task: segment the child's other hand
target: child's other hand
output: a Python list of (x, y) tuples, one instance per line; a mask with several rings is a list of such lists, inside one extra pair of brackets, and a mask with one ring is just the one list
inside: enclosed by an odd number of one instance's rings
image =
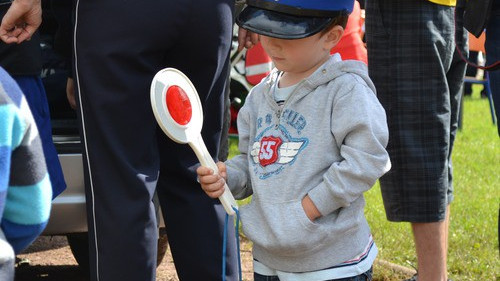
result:
[(211, 168), (201, 166), (197, 168), (198, 179), (200, 184), (202, 188), (209, 197), (213, 198), (217, 198), (221, 196), (224, 192), (224, 187), (226, 176), (226, 165), (222, 162), (218, 162), (217, 165), (219, 172), (218, 174), (214, 174), (214, 172)]
[(316, 220), (317, 218), (321, 217), (321, 214), (314, 203), (307, 194), (302, 200), (302, 206), (308, 218), (312, 221)]

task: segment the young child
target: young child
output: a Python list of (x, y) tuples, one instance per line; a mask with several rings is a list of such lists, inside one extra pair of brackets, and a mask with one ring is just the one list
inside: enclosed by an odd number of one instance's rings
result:
[(338, 55), (330, 55), (329, 51), (340, 40), (349, 13), (353, 6), (353, 0), (309, 1), (281, 0), (251, 0), (236, 20), (240, 27), (259, 34), (262, 45), (277, 68), (252, 89), (238, 115), (239, 147), (241, 154), (224, 163), (218, 162), (219, 174), (215, 176), (211, 169), (203, 167), (197, 169), (201, 186), (210, 197), (215, 198), (222, 194), (225, 180), (238, 200), (252, 195), (251, 203), (240, 208), (243, 231), (253, 243), (254, 269), (254, 280), (371, 280), (372, 265), (377, 253), (364, 212), (365, 201), (363, 195), (390, 167), (389, 157), (385, 149), (388, 139), (385, 111), (378, 102), (373, 84), (368, 77), (366, 64), (358, 61), (342, 61)]
[(40, 234), (47, 224), (50, 212), (52, 193), (52, 189), (46, 166), (40, 139), (37, 128), (25, 98), (15, 81), (0, 66), (0, 224), (0, 280), (11, 280), (13, 276), (15, 258), (12, 254), (20, 252), (34, 241), (36, 237)]

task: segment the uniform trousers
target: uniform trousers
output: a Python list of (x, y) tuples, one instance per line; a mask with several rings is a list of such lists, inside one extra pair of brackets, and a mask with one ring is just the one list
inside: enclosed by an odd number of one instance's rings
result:
[[(159, 197), (170, 246), (179, 279), (196, 281), (222, 280), (222, 249), (225, 212), (218, 201), (208, 197), (197, 182), (195, 170), (199, 164), (194, 152), (187, 145), (174, 143), (159, 129), (152, 112), (149, 94), (153, 76), (164, 67), (177, 68), (191, 79), (200, 97), (204, 113), (202, 135), (210, 153), (216, 160), (223, 126), (224, 95), (228, 76), (233, 20), (234, 0), (180, 1), (135, 0), (129, 1), (105, 0), (84, 0), (76, 2), (74, 39), (75, 71), (79, 117), (83, 145), (89, 230), (91, 280), (110, 281), (120, 280), (155, 281), (157, 225), (152, 199), (156, 190)], [(234, 239), (228, 239), (226, 263), (227, 280), (234, 280), (238, 277), (236, 246)], [(228, 237), (234, 237), (233, 227), (229, 227)]]

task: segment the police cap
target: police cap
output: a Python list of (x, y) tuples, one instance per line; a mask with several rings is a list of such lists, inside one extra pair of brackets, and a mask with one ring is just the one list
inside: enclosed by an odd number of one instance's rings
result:
[(334, 18), (342, 14), (347, 14), (351, 13), (354, 4), (354, 0), (246, 0), (247, 5), (236, 19), (236, 23), (241, 27), (259, 34), (271, 37), (285, 39), (298, 39), (307, 37), (318, 33), (330, 24)]

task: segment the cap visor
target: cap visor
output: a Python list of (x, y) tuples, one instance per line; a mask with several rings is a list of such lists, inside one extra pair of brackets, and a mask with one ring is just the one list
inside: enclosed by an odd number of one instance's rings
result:
[(243, 28), (259, 34), (271, 37), (283, 39), (298, 39), (307, 37), (316, 34), (328, 25), (332, 20), (332, 18), (300, 17), (290, 15), (268, 10), (247, 6), (238, 16), (236, 19), (238, 25)]

